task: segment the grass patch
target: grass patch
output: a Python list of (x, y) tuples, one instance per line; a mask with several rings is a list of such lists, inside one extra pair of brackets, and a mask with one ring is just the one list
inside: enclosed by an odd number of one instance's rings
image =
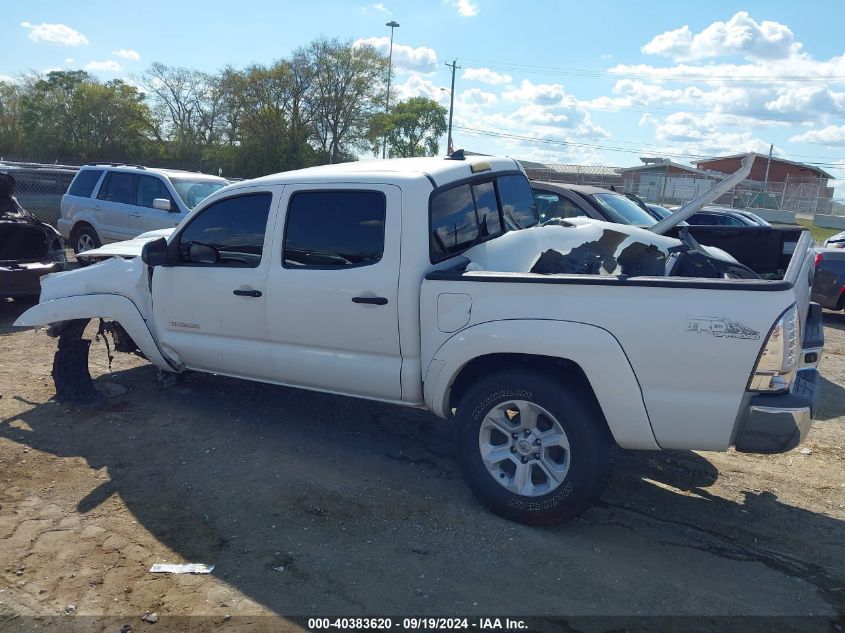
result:
[(821, 244), (828, 238), (840, 232), (840, 229), (825, 228), (816, 226), (810, 219), (797, 218), (796, 222), (804, 228), (808, 229), (817, 243)]
[[(796, 223), (802, 227), (810, 231), (815, 242), (820, 245), (828, 238), (840, 232), (840, 229), (825, 228), (816, 226), (810, 219), (796, 218)], [(772, 223), (775, 226), (795, 226), (793, 225)]]

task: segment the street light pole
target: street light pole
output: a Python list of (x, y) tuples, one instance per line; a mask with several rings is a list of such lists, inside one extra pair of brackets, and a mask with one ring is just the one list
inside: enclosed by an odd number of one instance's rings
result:
[[(389, 62), (387, 84), (387, 89), (385, 111), (385, 115), (389, 114), (389, 97), (392, 69), (392, 51), (393, 45), (394, 29), (400, 26), (395, 20), (392, 20), (384, 25), (388, 26), (391, 29), (389, 55)], [(382, 158), (386, 158), (386, 149), (387, 135), (386, 131), (383, 140), (383, 147)]]

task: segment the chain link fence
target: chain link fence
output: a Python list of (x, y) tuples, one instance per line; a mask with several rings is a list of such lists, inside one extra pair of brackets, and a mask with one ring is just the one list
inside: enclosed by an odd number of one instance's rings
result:
[[(618, 168), (582, 166), (568, 166), (566, 171), (550, 169), (528, 169), (527, 173), (530, 179), (548, 182), (596, 186), (637, 195), (645, 201), (666, 206), (679, 206), (693, 199), (716, 184), (719, 179), (689, 174), (667, 174), (640, 172), (637, 176), (623, 175)], [(808, 215), (820, 214), (845, 216), (845, 198), (833, 198), (835, 181), (824, 179), (788, 176), (785, 181), (764, 183), (746, 180), (718, 198), (711, 204), (742, 209), (763, 209), (792, 212)]]
[(55, 225), (60, 217), (61, 200), (79, 168), (75, 166), (4, 161), (0, 163), (0, 171), (11, 175), (16, 180), (15, 196), (22, 207), (43, 220)]

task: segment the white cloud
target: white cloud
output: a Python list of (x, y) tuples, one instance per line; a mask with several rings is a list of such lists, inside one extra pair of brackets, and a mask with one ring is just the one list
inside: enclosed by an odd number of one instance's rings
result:
[(723, 56), (741, 55), (747, 58), (766, 59), (781, 59), (797, 55), (802, 45), (795, 41), (793, 32), (786, 25), (771, 21), (756, 22), (746, 11), (739, 11), (727, 22), (717, 21), (711, 24), (699, 33), (693, 34), (688, 25), (658, 35), (642, 47), (642, 52), (646, 54), (666, 56), (676, 60), (693, 60)]
[(462, 76), (463, 79), (485, 83), (492, 85), (507, 84), (512, 83), (512, 77), (507, 74), (501, 74), (487, 68), (466, 68)]
[(822, 86), (788, 86), (777, 89), (777, 96), (765, 104), (765, 109), (780, 113), (807, 114), (812, 113), (829, 113), (840, 114), (845, 112), (845, 92), (837, 92)]
[(6, 75), (0, 74), (0, 82), (7, 83), (16, 83), (16, 81), (13, 77)]
[[(426, 47), (412, 47), (407, 45), (397, 44), (394, 40), (392, 56), (392, 62), (394, 69), (413, 71), (427, 73), (435, 72), (437, 68), (437, 56), (434, 49)], [(354, 47), (368, 45), (373, 47), (380, 52), (387, 55), (390, 49), (390, 40), (388, 36), (357, 39), (354, 43)]]
[(136, 61), (140, 60), (140, 55), (137, 51), (130, 49), (120, 49), (112, 52), (112, 54), (116, 56), (124, 59)]
[(21, 22), (23, 28), (29, 29), (28, 38), (33, 41), (39, 43), (46, 42), (69, 46), (89, 45), (89, 41), (84, 35), (70, 27), (63, 24), (52, 24), (48, 23), (32, 24), (28, 22)]
[[(562, 84), (535, 84), (529, 80), (523, 80), (518, 88), (511, 89), (502, 93), (503, 98), (510, 101), (538, 103), (536, 104), (549, 105), (561, 104), (567, 100), (567, 94)], [(570, 97), (569, 100), (574, 103), (574, 99)]]
[[(693, 155), (709, 155), (730, 154), (753, 151), (761, 153), (768, 152), (769, 142), (755, 137), (750, 130), (730, 131), (723, 128), (723, 122), (718, 114), (707, 114), (684, 112), (676, 112), (661, 118), (646, 113), (640, 120), (640, 126), (653, 125), (655, 129), (655, 136), (657, 140), (673, 144), (664, 150), (670, 153), (683, 153)], [(661, 150), (649, 150), (658, 156)]]
[(450, 4), (457, 9), (459, 15), (466, 17), (472, 17), (477, 15), (480, 10), (479, 5), (471, 0), (450, 0)]
[[(476, 89), (463, 91), (466, 97), (458, 97), (455, 115), (459, 125), (476, 129), (495, 131), (518, 136), (549, 140), (553, 142), (565, 142), (582, 137), (599, 138), (609, 138), (607, 130), (593, 123), (589, 110), (559, 84), (538, 84), (525, 80), (519, 86), (503, 91), (499, 96), (506, 110), (501, 107), (493, 109), (495, 95)], [(550, 144), (544, 140), (535, 140), (500, 138), (496, 142), (511, 148), (520, 157), (538, 157), (537, 150), (549, 151)], [(570, 151), (562, 147), (556, 154), (561, 163), (561, 154)], [(574, 159), (574, 154), (569, 154), (567, 160)]]
[(87, 63), (84, 67), (85, 70), (92, 71), (100, 71), (115, 72), (121, 70), (120, 64), (114, 60), (105, 60), (103, 61), (92, 61)]
[(473, 88), (457, 92), (457, 96), (461, 104), (471, 106), (476, 106), (483, 107), (495, 105), (498, 101), (497, 96), (491, 92), (483, 91), (477, 88)]
[(395, 88), (398, 100), (402, 101), (412, 97), (425, 97), (436, 101), (442, 105), (448, 106), (449, 100), (449, 93), (420, 74), (418, 73), (412, 73), (406, 81), (397, 84)]
[(821, 129), (814, 129), (790, 138), (788, 142), (801, 143), (807, 143), (831, 146), (845, 146), (845, 125), (831, 125)]
[(387, 16), (394, 15), (382, 2), (374, 3), (373, 4), (365, 5), (360, 8), (363, 13), (368, 13), (372, 11), (380, 13)]

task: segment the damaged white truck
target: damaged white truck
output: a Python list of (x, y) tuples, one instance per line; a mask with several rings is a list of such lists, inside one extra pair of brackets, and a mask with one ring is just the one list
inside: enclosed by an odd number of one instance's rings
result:
[(17, 326), (45, 326), (60, 340), (53, 371), (59, 399), (83, 401), (97, 397), (87, 366), (89, 343), (81, 334), (90, 319), (100, 319), (120, 351), (140, 354), (164, 372), (199, 371), (425, 408), (455, 424), (455, 451), (465, 480), (478, 497), (498, 514), (529, 524), (573, 518), (598, 498), (607, 480), (613, 448), (727, 450), (767, 453), (790, 450), (803, 439), (812, 421), (819, 384), (817, 365), (823, 344), (820, 308), (809, 303), (814, 264), (810, 233), (790, 228), (671, 227), (684, 219), (684, 209), (649, 230), (582, 219), (540, 227), (526, 175), (511, 158), (456, 157), (347, 163), (279, 174), (224, 187), (202, 203), (178, 227), (91, 251), (92, 256), (118, 255), (86, 268), (45, 277), (39, 303), (17, 319)]

